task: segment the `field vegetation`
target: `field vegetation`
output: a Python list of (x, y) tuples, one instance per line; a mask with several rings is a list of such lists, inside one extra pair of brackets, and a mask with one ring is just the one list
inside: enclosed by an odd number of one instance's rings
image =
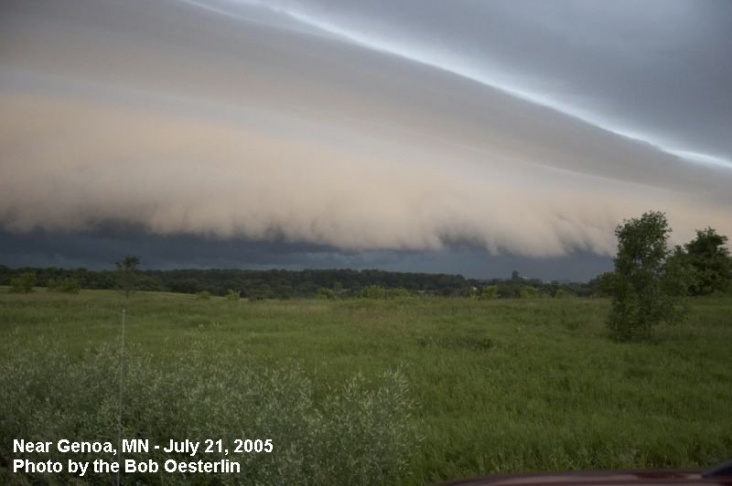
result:
[[(116, 440), (119, 376), (125, 377), (124, 435), (154, 440), (239, 437), (274, 438), (275, 453), (242, 458), (250, 484), (430, 484), (446, 479), (492, 473), (562, 470), (707, 466), (732, 457), (732, 355), (725, 343), (732, 342), (732, 299), (724, 296), (693, 298), (686, 321), (658, 328), (649, 342), (619, 343), (608, 339), (609, 299), (549, 298), (516, 299), (472, 298), (438, 298), (254, 300), (137, 291), (129, 300), (116, 291), (82, 290), (79, 295), (52, 292), (12, 293), (0, 287), (0, 389), (0, 463), (5, 482), (52, 481), (48, 476), (24, 478), (8, 474), (12, 437), (46, 441), (65, 435), (78, 440)], [(127, 367), (120, 373), (119, 347), (122, 307), (126, 307)], [(171, 485), (192, 479), (169, 475), (144, 477), (148, 481)], [(196, 476), (193, 481), (206, 482), (211, 476)], [(129, 476), (126, 485), (142, 479)], [(235, 483), (241, 478), (221, 477)]]

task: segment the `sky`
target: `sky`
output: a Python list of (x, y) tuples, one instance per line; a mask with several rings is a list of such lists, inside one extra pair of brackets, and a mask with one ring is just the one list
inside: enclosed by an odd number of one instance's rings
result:
[(689, 241), (698, 229), (709, 227), (732, 236), (732, 29), (732, 3), (725, 0), (618, 0), (611, 2), (576, 0), (177, 0), (8, 0), (0, 3), (0, 264), (108, 268), (123, 255), (139, 255), (145, 268), (356, 268), (453, 273), (479, 278), (508, 277), (513, 269), (533, 278), (587, 280), (612, 267), (616, 225), (651, 210), (665, 212), (672, 228), (671, 245)]

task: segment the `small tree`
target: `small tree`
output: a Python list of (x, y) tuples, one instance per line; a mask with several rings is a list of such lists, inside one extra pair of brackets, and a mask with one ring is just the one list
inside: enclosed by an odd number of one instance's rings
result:
[(226, 294), (225, 298), (229, 301), (234, 302), (238, 302), (240, 299), (240, 292), (232, 289), (229, 289)]
[(608, 322), (608, 326), (614, 339), (624, 341), (650, 338), (652, 327), (658, 323), (674, 321), (682, 316), (683, 307), (678, 305), (679, 300), (686, 292), (683, 282), (671, 284), (673, 280), (683, 277), (685, 268), (673, 259), (667, 264), (671, 253), (666, 246), (670, 230), (664, 212), (649, 212), (643, 214), (641, 218), (628, 220), (617, 227), (615, 233), (618, 239), (618, 252), (615, 261), (615, 274), (603, 278), (603, 288), (612, 296), (612, 307)]
[(9, 292), (14, 293), (28, 293), (33, 292), (36, 281), (36, 274), (32, 272), (25, 272), (10, 280), (10, 287)]
[(139, 266), (140, 262), (139, 258), (132, 256), (126, 256), (123, 260), (116, 262), (117, 270), (117, 285), (119, 290), (123, 293), (126, 298), (129, 298), (136, 286), (138, 277), (137, 272), (137, 267)]
[(729, 251), (724, 245), (729, 239), (725, 236), (717, 234), (715, 230), (709, 227), (704, 230), (697, 230), (697, 238), (684, 245), (686, 252), (686, 259), (693, 270), (693, 281), (689, 290), (692, 295), (706, 295), (716, 292), (723, 292), (729, 288), (732, 280), (732, 259)]

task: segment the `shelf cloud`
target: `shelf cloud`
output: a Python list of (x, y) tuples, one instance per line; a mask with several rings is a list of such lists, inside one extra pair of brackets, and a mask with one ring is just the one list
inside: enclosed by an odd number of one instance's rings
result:
[(111, 223), (132, 225), (151, 235), (189, 235), (220, 240), (274, 241), (328, 248), (335, 252), (434, 251), (465, 245), (501, 256), (554, 257), (580, 252), (613, 255), (615, 225), (651, 209), (667, 212), (677, 242), (687, 241), (698, 228), (709, 226), (732, 235), (732, 125), (731, 70), (722, 60), (731, 41), (723, 20), (732, 21), (732, 10), (725, 2), (672, 0), (602, 4), (568, 0), (545, 2), (332, 1), (301, 0), (273, 1), (181, 0), (135, 1), (63, 0), (56, 2), (5, 2), (0, 8), (0, 227), (6, 235), (43, 231), (60, 233), (89, 232)]

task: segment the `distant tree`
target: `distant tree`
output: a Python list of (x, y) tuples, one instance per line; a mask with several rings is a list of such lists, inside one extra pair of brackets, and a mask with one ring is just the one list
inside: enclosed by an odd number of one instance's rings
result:
[(641, 218), (628, 220), (616, 228), (615, 233), (618, 239), (618, 252), (614, 260), (615, 266), (615, 274), (603, 276), (602, 287), (612, 296), (612, 309), (607, 323), (613, 339), (624, 341), (650, 339), (653, 326), (662, 322), (670, 322), (681, 317), (683, 309), (677, 305), (679, 298), (685, 295), (685, 291), (670, 284), (672, 278), (683, 274), (683, 265), (676, 265), (677, 260), (672, 260), (672, 265), (666, 265), (671, 253), (666, 246), (670, 231), (664, 212), (649, 212), (643, 214)]
[(234, 302), (238, 302), (240, 299), (240, 292), (235, 290), (229, 289), (226, 294), (225, 298), (229, 301)]
[(137, 271), (140, 261), (138, 257), (132, 256), (128, 256), (116, 263), (117, 269), (117, 287), (123, 294), (128, 299), (136, 287), (138, 278)]
[(194, 294), (203, 289), (205, 283), (195, 278), (189, 277), (181, 277), (173, 280), (169, 282), (168, 286), (172, 292), (187, 293)]
[(613, 272), (604, 272), (594, 279), (590, 281), (590, 285), (593, 290), (594, 295), (600, 297), (611, 297), (614, 290), (616, 274)]
[(693, 280), (689, 290), (691, 295), (706, 295), (716, 292), (722, 292), (728, 289), (732, 280), (732, 259), (729, 251), (724, 245), (729, 239), (725, 236), (717, 234), (715, 230), (709, 227), (704, 230), (697, 230), (697, 235), (695, 239), (684, 245), (686, 252), (686, 260), (693, 269)]
[(13, 274), (12, 270), (8, 267), (4, 265), (0, 265), (0, 285), (8, 285)]
[(136, 289), (142, 291), (163, 291), (164, 287), (159, 279), (155, 277), (143, 274), (139, 274), (135, 283)]
[(33, 292), (34, 288), (36, 284), (36, 274), (33, 272), (23, 272), (18, 276), (11, 279), (9, 292), (14, 293), (28, 293)]

